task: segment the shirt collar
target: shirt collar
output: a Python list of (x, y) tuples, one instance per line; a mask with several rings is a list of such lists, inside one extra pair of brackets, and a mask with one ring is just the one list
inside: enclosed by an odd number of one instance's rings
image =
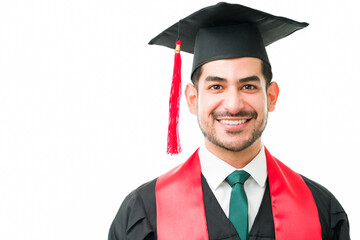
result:
[[(199, 152), (199, 156), (201, 165), (202, 173), (206, 179), (211, 189), (215, 190), (219, 187), (221, 183), (225, 181), (226, 177), (234, 171), (237, 170), (241, 170), (235, 168), (217, 157), (208, 151), (205, 146), (201, 146)], [(259, 186), (264, 187), (266, 182), (267, 176), (267, 171), (266, 158), (265, 153), (264, 146), (262, 146), (260, 151), (251, 162), (241, 169), (247, 171), (256, 182)]]

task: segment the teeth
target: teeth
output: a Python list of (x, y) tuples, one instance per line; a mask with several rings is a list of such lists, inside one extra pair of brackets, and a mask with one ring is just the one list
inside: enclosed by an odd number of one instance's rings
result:
[(247, 120), (245, 119), (243, 120), (220, 120), (221, 123), (226, 124), (233, 125), (237, 125), (245, 123)]

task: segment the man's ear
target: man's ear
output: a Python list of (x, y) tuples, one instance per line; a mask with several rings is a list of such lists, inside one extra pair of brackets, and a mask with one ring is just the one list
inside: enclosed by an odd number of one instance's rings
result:
[(197, 91), (194, 85), (190, 83), (186, 85), (185, 94), (186, 99), (189, 110), (191, 113), (196, 115), (197, 113)]
[(267, 89), (267, 96), (268, 112), (271, 112), (275, 110), (275, 106), (278, 98), (279, 92), (279, 88), (277, 83), (275, 82), (271, 82)]

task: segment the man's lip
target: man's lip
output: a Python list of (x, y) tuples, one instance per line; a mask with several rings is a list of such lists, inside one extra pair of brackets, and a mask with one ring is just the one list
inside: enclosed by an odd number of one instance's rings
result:
[(240, 120), (248, 120), (252, 118), (253, 117), (219, 117), (215, 119), (219, 121), (222, 120), (235, 120), (233, 121)]
[(248, 121), (252, 119), (251, 117), (219, 117), (215, 119), (220, 122), (221, 121)]

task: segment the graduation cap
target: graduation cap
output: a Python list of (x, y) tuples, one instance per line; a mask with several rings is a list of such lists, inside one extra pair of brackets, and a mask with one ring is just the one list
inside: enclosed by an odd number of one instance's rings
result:
[(298, 22), (287, 18), (275, 16), (267, 13), (237, 4), (221, 3), (201, 9), (176, 23), (162, 32), (150, 41), (149, 44), (154, 45), (162, 45), (173, 49), (176, 44), (174, 71), (169, 106), (169, 113), (168, 147), (167, 152), (171, 154), (176, 154), (181, 152), (179, 141), (178, 129), (179, 109), (181, 90), (181, 69), (180, 46), (183, 51), (194, 54), (192, 71), (191, 75), (199, 67), (208, 62), (221, 59), (227, 59), (243, 57), (256, 57), (271, 65), (264, 47), (297, 31), (309, 25), (308, 23)]

